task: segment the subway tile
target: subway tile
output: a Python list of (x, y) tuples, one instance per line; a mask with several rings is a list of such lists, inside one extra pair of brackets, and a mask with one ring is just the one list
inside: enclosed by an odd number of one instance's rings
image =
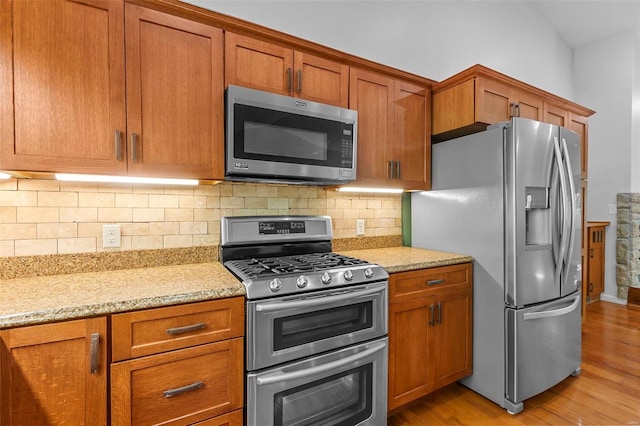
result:
[(267, 198), (257, 197), (246, 197), (244, 200), (244, 206), (247, 208), (259, 209), (260, 208), (267, 208), (268, 204), (268, 200)]
[(194, 221), (194, 209), (190, 208), (181, 208), (175, 209), (167, 208), (164, 209), (165, 217), (165, 222)]
[(319, 189), (318, 187), (310, 186), (301, 186), (299, 189), (299, 197), (301, 198), (310, 199), (314, 199), (318, 198)]
[(331, 216), (334, 219), (340, 219), (344, 218), (344, 209), (327, 209), (327, 215)]
[(193, 191), (194, 195), (212, 196), (216, 197), (220, 196), (221, 189), (220, 185), (212, 185), (205, 184), (194, 187)]
[(163, 248), (169, 248), (188, 247), (192, 246), (193, 238), (192, 240), (192, 235), (165, 235), (163, 238)]
[(149, 222), (149, 235), (176, 235), (180, 233), (180, 222)]
[(131, 241), (131, 248), (134, 250), (155, 249), (159, 249), (163, 248), (163, 237), (160, 235), (150, 235), (144, 236), (141, 235), (137, 236), (132, 236)]
[(356, 219), (360, 218), (359, 211), (360, 210), (354, 209), (345, 209), (344, 212), (344, 218), (347, 219), (353, 219), (354, 224)]
[(370, 209), (378, 209), (382, 208), (382, 201), (380, 200), (372, 199), (368, 199), (367, 202), (367, 208)]
[(11, 206), (37, 206), (38, 200), (38, 193), (34, 191), (0, 191), (0, 205), (8, 207)]
[(149, 196), (146, 194), (115, 194), (115, 207), (119, 208), (124, 207), (141, 208), (145, 208), (149, 207)]
[(26, 240), (33, 239), (37, 238), (37, 224), (0, 224), (0, 240)]
[(133, 185), (131, 193), (136, 194), (147, 194), (160, 195), (165, 194), (165, 189), (164, 185)]
[(38, 198), (37, 205), (43, 207), (47, 206), (66, 207), (78, 207), (78, 193), (72, 192), (60, 192), (38, 191)]
[(94, 223), (78, 223), (78, 237), (93, 237), (102, 238), (103, 227), (103, 223), (92, 222)]
[(16, 210), (17, 214), (16, 221), (18, 223), (28, 223), (51, 222), (59, 222), (59, 208), (55, 207), (17, 207)]
[(60, 191), (69, 192), (78, 192), (80, 193), (85, 192), (89, 192), (94, 193), (98, 192), (98, 183), (94, 182), (81, 182), (63, 181), (59, 181)]
[(220, 198), (220, 207), (223, 209), (231, 209), (244, 208), (245, 206), (245, 198), (243, 197), (224, 197), (224, 196)]
[[(253, 216), (257, 215), (257, 210), (255, 209), (240, 208), (238, 209), (233, 209), (231, 215), (234, 216)], [(271, 214), (276, 214), (272, 212)]]
[(37, 238), (41, 239), (58, 238), (77, 238), (77, 223), (37, 223)]
[(297, 209), (308, 208), (309, 206), (309, 200), (307, 199), (289, 198), (288, 203), (289, 207), (293, 209)]
[[(220, 196), (223, 197), (229, 197), (233, 196), (233, 188), (234, 184), (232, 183), (223, 183), (219, 185), (220, 187)], [(239, 185), (241, 184), (237, 184), (235, 185)]]
[[(129, 235), (134, 236), (145, 235), (149, 235), (150, 223), (142, 222), (137, 223), (121, 223), (121, 235)], [(164, 222), (159, 222), (162, 223)]]
[(351, 208), (354, 209), (366, 209), (367, 207), (367, 200), (359, 199), (353, 199), (352, 202)]
[(220, 220), (219, 209), (214, 209), (209, 208), (205, 209), (193, 209), (194, 214), (192, 219), (197, 222), (198, 221), (205, 221)]
[(367, 208), (365, 209), (360, 209), (358, 212), (359, 218), (367, 219), (370, 218), (375, 218), (375, 212), (377, 212), (373, 209), (369, 209)]
[(23, 191), (43, 191), (60, 192), (60, 186), (59, 181), (55, 180), (35, 179), (18, 179), (18, 190)]
[[(64, 207), (59, 209), (59, 216), (60, 214), (59, 222), (94, 222), (98, 221), (98, 212), (103, 208), (87, 207), (76, 207), (66, 208)], [(116, 221), (115, 219), (112, 221)]]
[(131, 222), (133, 217), (132, 208), (113, 208), (100, 207), (98, 210), (98, 222)]
[(192, 196), (194, 195), (188, 196), (184, 195), (179, 197), (179, 208), (207, 208), (207, 196)]
[(15, 256), (47, 255), (52, 254), (57, 254), (58, 246), (58, 239), (52, 239), (46, 240), (42, 239), (27, 239), (23, 240), (15, 240)]
[(281, 198), (298, 198), (299, 196), (299, 188), (295, 186), (286, 186), (282, 187), (278, 187), (278, 197)]
[(133, 208), (133, 222), (160, 222), (165, 220), (165, 210), (161, 208)]
[(18, 188), (18, 182), (17, 184), (18, 179), (14, 178), (9, 178), (11, 179), (4, 180), (0, 180), (0, 204), (1, 204), (2, 198), (2, 193), (1, 191), (16, 191)]
[(352, 207), (352, 200), (350, 199), (339, 199), (341, 198), (337, 199), (335, 204), (336, 208), (347, 209), (351, 209)]
[(232, 195), (235, 197), (254, 197), (258, 196), (258, 186), (254, 184), (245, 184), (243, 185), (234, 185), (232, 191)]
[(194, 246), (211, 246), (219, 244), (220, 238), (218, 234), (213, 235), (211, 234), (203, 234), (201, 235), (193, 235), (193, 239), (192, 241)]
[(268, 198), (268, 208), (271, 209), (288, 209), (289, 207), (287, 198)]
[(179, 227), (180, 231), (179, 233), (184, 235), (185, 234), (207, 234), (207, 222), (181, 222)]
[(322, 209), (326, 209), (327, 207), (327, 200), (325, 199), (309, 199), (309, 208)]
[(98, 183), (97, 191), (100, 192), (123, 193), (132, 193), (132, 184), (120, 183)]
[(16, 223), (17, 221), (17, 212), (18, 208), (16, 207), (4, 207), (0, 206), (0, 223)]
[(183, 196), (187, 197), (191, 197), (194, 196), (194, 187), (188, 186), (165, 186), (164, 194), (165, 193), (166, 194)]
[(207, 196), (206, 199), (206, 208), (214, 209), (215, 208), (216, 209), (220, 208), (221, 203), (220, 198), (219, 196)]
[(153, 208), (179, 208), (179, 195), (157, 194), (153, 195), (149, 195), (148, 200), (148, 207)]
[(89, 192), (85, 193), (78, 193), (78, 207), (116, 207), (115, 201), (116, 193), (108, 193)]
[(58, 239), (58, 253), (62, 254), (77, 253), (89, 253), (97, 251), (97, 238), (86, 237), (88, 238), (64, 238)]
[(10, 257), (15, 256), (15, 244), (13, 240), (0, 240), (0, 257)]

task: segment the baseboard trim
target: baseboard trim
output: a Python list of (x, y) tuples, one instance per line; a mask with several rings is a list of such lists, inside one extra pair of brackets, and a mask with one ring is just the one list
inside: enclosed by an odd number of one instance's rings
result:
[(600, 300), (603, 301), (614, 303), (622, 305), (626, 305), (627, 304), (627, 300), (619, 298), (602, 293), (600, 296)]

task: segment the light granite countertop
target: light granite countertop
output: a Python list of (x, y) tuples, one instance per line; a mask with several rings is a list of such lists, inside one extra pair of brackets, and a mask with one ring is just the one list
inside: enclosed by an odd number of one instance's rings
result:
[(245, 291), (243, 284), (218, 262), (119, 270), (113, 271), (70, 274), (0, 280), (0, 329), (5, 328), (93, 316), (142, 309), (244, 295)]
[[(241, 282), (218, 262), (151, 267), (112, 271), (77, 273), (0, 280), (0, 329), (28, 325), (102, 315), (135, 310), (244, 295), (245, 289)], [(390, 273), (442, 266), (473, 261), (471, 257), (458, 254), (405, 247), (367, 249), (340, 251), (340, 253), (379, 264), (387, 269)]]
[(362, 250), (340, 251), (341, 254), (360, 259), (383, 266), (390, 273), (403, 272), (412, 270), (437, 267), (463, 263), (473, 262), (473, 258), (469, 256), (460, 254), (416, 248), (406, 247), (389, 247), (391, 248), (368, 249)]

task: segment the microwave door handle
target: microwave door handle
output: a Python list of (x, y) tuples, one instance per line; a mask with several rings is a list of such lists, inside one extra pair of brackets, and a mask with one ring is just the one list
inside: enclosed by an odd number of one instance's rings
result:
[(564, 171), (567, 175), (570, 210), (570, 214), (567, 221), (569, 225), (569, 238), (567, 243), (568, 247), (566, 254), (566, 265), (564, 277), (566, 283), (568, 277), (570, 266), (570, 262), (574, 249), (575, 225), (577, 210), (575, 195), (576, 195), (576, 189), (573, 177), (573, 170), (565, 137), (562, 139), (562, 146), (566, 167)]
[(298, 379), (328, 372), (333, 372), (337, 369), (354, 363), (382, 350), (384, 350), (386, 346), (386, 342), (377, 342), (367, 349), (351, 356), (324, 364), (301, 370), (288, 373), (282, 373), (278, 372), (257, 378), (257, 385), (266, 385)]
[(317, 297), (306, 299), (299, 299), (288, 301), (272, 303), (256, 304), (255, 311), (266, 312), (270, 312), (295, 308), (322, 306), (328, 303), (344, 301), (349, 299), (358, 298), (378, 293), (384, 290), (379, 287), (361, 290), (356, 290), (337, 295), (329, 295), (321, 297)]

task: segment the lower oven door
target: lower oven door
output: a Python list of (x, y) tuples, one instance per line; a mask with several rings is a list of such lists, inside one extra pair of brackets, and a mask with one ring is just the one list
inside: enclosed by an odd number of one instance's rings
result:
[(246, 353), (247, 370), (251, 371), (377, 338), (387, 334), (387, 281), (304, 294), (303, 295), (269, 299), (249, 302), (247, 306)]
[(247, 426), (356, 425), (375, 425), (386, 424), (387, 408), (387, 360), (388, 354), (387, 337), (259, 372), (249, 373), (247, 377)]

